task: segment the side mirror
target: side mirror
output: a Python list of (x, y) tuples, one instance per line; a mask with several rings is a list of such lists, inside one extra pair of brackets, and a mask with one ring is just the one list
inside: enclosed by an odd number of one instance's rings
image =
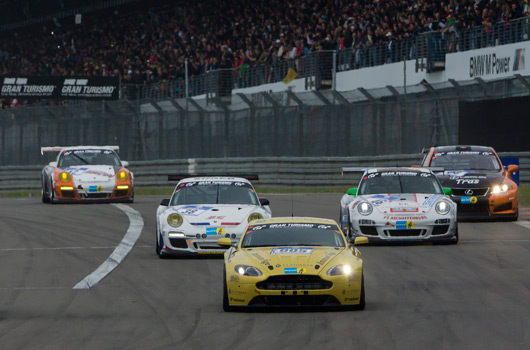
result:
[(512, 174), (513, 173), (517, 172), (519, 170), (519, 166), (517, 165), (512, 164), (508, 165), (507, 169), (508, 173)]
[(448, 196), (454, 195), (453, 194), (453, 192), (451, 188), (445, 188), (444, 186), (443, 190), (444, 194)]
[(223, 247), (228, 247), (232, 246), (232, 242), (230, 238), (219, 238), (217, 242), (217, 244)]
[(160, 203), (161, 206), (169, 206), (170, 202), (170, 199), (162, 199)]
[(356, 196), (357, 194), (357, 188), (350, 188), (349, 190), (348, 188), (347, 194), (350, 195)]
[(358, 245), (367, 244), (369, 243), (369, 239), (366, 237), (356, 237), (353, 243), (355, 244), (353, 245)]
[(268, 199), (266, 198), (259, 198), (259, 203), (260, 201), (261, 206), (266, 206), (270, 205), (270, 203)]
[(57, 162), (55, 161), (51, 162), (49, 164), (50, 167), (57, 167)]
[(121, 162), (123, 167), (127, 168), (128, 166), (129, 168), (129, 162), (128, 161), (124, 161), (122, 160)]

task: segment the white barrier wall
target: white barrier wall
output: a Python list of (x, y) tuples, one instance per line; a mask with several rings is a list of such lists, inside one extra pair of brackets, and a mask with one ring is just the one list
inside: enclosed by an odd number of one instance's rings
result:
[[(416, 71), (416, 60), (394, 63), (337, 73), (336, 82), (336, 91), (350, 91), (360, 88), (370, 89), (383, 88), (387, 86), (399, 87), (408, 86), (417, 85), (423, 80), (432, 84), (445, 82), (451, 79), (459, 82), (481, 78), (485, 80), (491, 80), (511, 77), (515, 74), (526, 76), (530, 75), (530, 67), (525, 66), (525, 54), (528, 49), (530, 53), (530, 41), (463, 52), (447, 54), (445, 70), (431, 73), (421, 70)], [(307, 91), (305, 87), (305, 79), (301, 78), (293, 81), (287, 85), (281, 82), (243, 89), (234, 89), (233, 93), (239, 93), (250, 94), (263, 91), (274, 92), (289, 90), (296, 92)]]

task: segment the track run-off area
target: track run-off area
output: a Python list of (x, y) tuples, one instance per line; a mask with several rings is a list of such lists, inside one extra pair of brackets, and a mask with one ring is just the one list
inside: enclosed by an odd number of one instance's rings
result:
[[(7, 349), (303, 349), (530, 349), (530, 222), (522, 220), (515, 222), (465, 222), (459, 224), (460, 243), (454, 245), (360, 246), (363, 255), (366, 290), (366, 309), (362, 311), (299, 310), (291, 309), (225, 313), (222, 309), (222, 282), (223, 260), (219, 258), (182, 259), (159, 259), (155, 252), (155, 211), (162, 197), (137, 196), (135, 203), (126, 205), (96, 204), (52, 205), (41, 204), (40, 198), (0, 198), (0, 349)], [(338, 220), (340, 193), (327, 194), (268, 194), (274, 216), (315, 216)]]

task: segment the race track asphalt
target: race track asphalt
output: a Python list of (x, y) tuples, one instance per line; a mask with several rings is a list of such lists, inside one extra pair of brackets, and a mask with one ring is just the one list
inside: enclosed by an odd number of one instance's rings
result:
[[(219, 259), (159, 259), (155, 253), (155, 213), (160, 197), (140, 196), (129, 207), (138, 212), (143, 222), (140, 235), (130, 252), (109, 274), (89, 289), (72, 288), (106, 261), (129, 230), (129, 217), (116, 206), (107, 204), (73, 205), (45, 205), (37, 198), (0, 199), (0, 349), (316, 349), (530, 349), (530, 228), (508, 222), (478, 222), (460, 223), (460, 241), (458, 245), (363, 246), (367, 305), (364, 311), (294, 311), (224, 313), (221, 303), (223, 261)], [(340, 194), (289, 194), (268, 196), (274, 216), (318, 216), (338, 220)]]

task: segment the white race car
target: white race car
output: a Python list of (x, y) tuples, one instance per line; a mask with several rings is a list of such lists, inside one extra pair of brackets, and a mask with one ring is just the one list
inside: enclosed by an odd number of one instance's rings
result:
[(123, 202), (132, 203), (134, 199), (134, 175), (128, 168), (128, 162), (120, 160), (117, 154), (119, 146), (75, 146), (67, 147), (55, 146), (53, 147), (41, 147), (41, 153), (48, 152), (58, 152), (57, 159), (43, 168), (42, 173), (42, 202), (47, 203), (113, 202)]
[(350, 189), (341, 199), (341, 224), (343, 231), (353, 239), (357, 237), (368, 237), (371, 243), (380, 242), (410, 242), (425, 241), (453, 244), (458, 242), (457, 208), (455, 203), (450, 199), (451, 189), (442, 188), (437, 178), (430, 170), (423, 168), (375, 168), (371, 169), (351, 168), (343, 168), (343, 173), (364, 171), (358, 187)]
[[(253, 220), (272, 217), (268, 199), (258, 197), (252, 185), (245, 177), (215, 177), (196, 177), (182, 178), (177, 185), (171, 198), (162, 200), (156, 211), (157, 222), (156, 235), (156, 253), (161, 257), (172, 255), (223, 254), (227, 249), (217, 244), (219, 238), (230, 238), (234, 243), (238, 242), (249, 222)], [(169, 176), (170, 180), (180, 178), (177, 176)], [(250, 179), (257, 179), (257, 176), (249, 176)]]

